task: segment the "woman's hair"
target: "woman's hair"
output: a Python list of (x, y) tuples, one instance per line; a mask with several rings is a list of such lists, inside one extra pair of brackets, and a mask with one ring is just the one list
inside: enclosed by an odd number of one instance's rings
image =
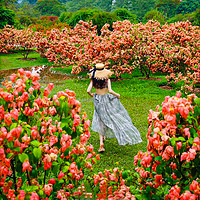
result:
[(93, 82), (93, 84), (94, 88), (99, 89), (107, 88), (108, 84), (106, 83), (108, 83), (108, 79), (100, 79), (92, 78)]

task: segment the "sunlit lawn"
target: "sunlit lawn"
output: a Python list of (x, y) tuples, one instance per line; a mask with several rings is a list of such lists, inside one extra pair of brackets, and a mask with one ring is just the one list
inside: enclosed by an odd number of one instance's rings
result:
[(37, 52), (33, 51), (28, 55), (28, 58), (31, 59), (36, 58), (36, 60), (30, 60), (31, 61), (23, 60), (18, 60), (24, 58), (22, 54), (20, 53), (14, 53), (4, 54), (0, 53), (0, 70), (5, 70), (10, 69), (21, 68), (33, 66), (44, 65), (49, 64), (48, 60), (45, 58), (41, 58), (39, 54)]
[[(147, 143), (146, 137), (148, 126), (147, 118), (150, 109), (155, 110), (156, 106), (164, 101), (165, 96), (169, 95), (171, 96), (175, 94), (175, 90), (166, 90), (160, 89), (157, 85), (157, 81), (151, 80), (141, 80), (142, 77), (133, 77), (130, 79), (125, 79), (118, 81), (112, 82), (112, 89), (117, 92), (121, 94), (120, 100), (129, 113), (134, 125), (137, 127), (141, 134), (143, 142), (139, 144), (131, 146), (129, 145), (123, 146), (119, 146), (116, 139), (107, 138), (105, 142), (105, 147), (106, 151), (101, 155), (101, 160), (94, 166), (94, 170), (97, 171), (104, 170), (105, 168), (109, 169), (118, 166), (125, 169), (133, 169), (133, 159), (136, 154), (139, 150), (146, 151), (146, 147)], [(72, 90), (76, 92), (76, 98), (81, 102), (82, 106), (82, 111), (86, 111), (88, 117), (92, 122), (94, 107), (92, 98), (85, 92), (89, 83), (89, 79), (71, 79), (63, 82), (63, 85), (55, 85), (52, 95), (58, 91), (68, 89)], [(94, 147), (95, 152), (97, 152), (99, 147), (99, 138), (98, 133), (91, 131), (91, 137), (89, 141)], [(164, 79), (164, 76), (160, 77)]]

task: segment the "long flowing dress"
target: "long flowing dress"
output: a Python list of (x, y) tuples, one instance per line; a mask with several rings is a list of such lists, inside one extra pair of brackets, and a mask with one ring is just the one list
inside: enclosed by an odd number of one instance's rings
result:
[(142, 142), (142, 140), (139, 132), (136, 127), (132, 124), (132, 121), (128, 113), (117, 97), (109, 93), (108, 93), (104, 95), (100, 95), (94, 94), (93, 99), (94, 104), (95, 108), (93, 118), (92, 125), (91, 129), (94, 131), (99, 133), (107, 137), (113, 138), (115, 137), (118, 141), (119, 145), (124, 145), (129, 144), (131, 145), (136, 144)]

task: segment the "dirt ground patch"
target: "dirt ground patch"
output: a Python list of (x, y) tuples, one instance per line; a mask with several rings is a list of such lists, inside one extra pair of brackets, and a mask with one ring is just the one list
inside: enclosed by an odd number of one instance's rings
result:
[(37, 58), (18, 58), (18, 60), (33, 61), (37, 60)]
[(162, 79), (161, 78), (151, 77), (149, 78), (142, 78), (139, 80), (150, 80), (161, 81)]
[(163, 86), (159, 86), (159, 88), (167, 90), (171, 90), (174, 89), (170, 86), (165, 85)]

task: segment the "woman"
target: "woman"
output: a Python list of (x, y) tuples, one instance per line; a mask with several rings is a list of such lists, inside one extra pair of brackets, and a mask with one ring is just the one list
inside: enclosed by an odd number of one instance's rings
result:
[[(109, 77), (114, 73), (104, 68), (104, 64), (98, 63), (88, 74), (91, 79), (90, 83), (88, 87), (87, 92), (93, 99), (94, 105), (95, 107), (91, 129), (94, 131), (99, 133), (100, 141), (100, 145), (99, 152), (105, 151), (103, 142), (106, 137), (115, 137), (118, 141), (119, 145), (126, 145), (127, 143), (131, 145), (142, 142), (139, 131), (136, 128), (132, 123), (132, 121), (128, 113), (119, 100), (120, 94), (114, 92), (111, 87), (111, 82)], [(93, 86), (96, 90), (96, 93), (91, 93)]]

